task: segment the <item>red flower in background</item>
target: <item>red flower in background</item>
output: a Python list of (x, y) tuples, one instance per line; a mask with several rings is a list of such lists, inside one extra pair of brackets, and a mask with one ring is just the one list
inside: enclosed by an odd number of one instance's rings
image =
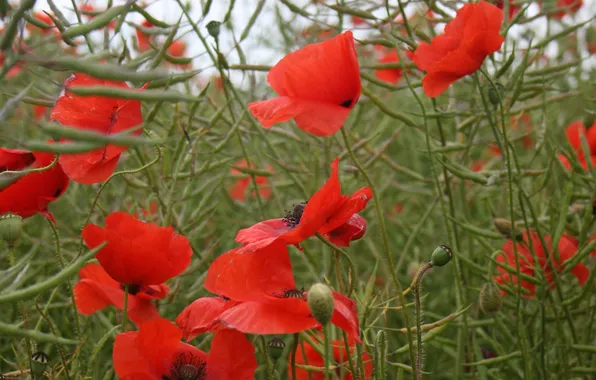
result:
[[(5, 76), (8, 79), (12, 78), (20, 74), (21, 73), (23, 64), (19, 62), (9, 69)], [(5, 59), (4, 55), (1, 51), (0, 54), (0, 68), (3, 66)], [(0, 30), (0, 34), (2, 34), (3, 30)]]
[[(187, 47), (185, 43), (184, 42), (180, 40), (175, 40), (177, 41), (173, 41), (171, 45), (167, 48), (167, 52), (171, 57), (178, 58), (184, 58), (185, 56), (186, 51)], [(191, 66), (190, 62), (186, 64), (174, 64), (172, 65), (177, 66), (183, 69), (191, 67)]]
[[(109, 276), (107, 272), (98, 264), (88, 264), (79, 271), (81, 279), (73, 288), (77, 310), (84, 315), (89, 315), (94, 313), (111, 305), (121, 310), (123, 309), (125, 295), (124, 286)], [(129, 292), (127, 308), (127, 314), (130, 319), (138, 325), (142, 322), (153, 320), (159, 318), (159, 314), (156, 307), (152, 302), (153, 299), (164, 299), (167, 295), (170, 289), (164, 284), (156, 285), (133, 287), (129, 287)]]
[(47, 13), (43, 12), (34, 12), (32, 16), (36, 19), (42, 22), (51, 28), (40, 28), (32, 24), (27, 23), (26, 28), (30, 33), (40, 32), (43, 36), (50, 34), (59, 35), (59, 33), (56, 29), (53, 21), (51, 17)]
[[(46, 209), (49, 203), (59, 198), (67, 189), (69, 180), (58, 163), (53, 168), (40, 172), (29, 173), (7, 185), (0, 183), (0, 214), (13, 213), (25, 218), (38, 213), (55, 222), (53, 215)], [(50, 153), (40, 152), (31, 152), (23, 150), (0, 148), (0, 173), (7, 171), (19, 171), (28, 168), (41, 168), (50, 165), (56, 157)]]
[(41, 119), (45, 117), (49, 108), (45, 106), (35, 105), (34, 106), (34, 118), (37, 119)]
[(351, 16), (351, 19), (354, 26), (362, 25), (365, 24), (366, 21), (362, 18), (357, 16)]
[[(298, 349), (296, 359), (296, 379), (292, 379), (292, 373), (291, 364), (288, 364), (288, 378), (292, 380), (324, 380), (325, 377), (323, 372), (325, 365), (323, 356), (305, 339), (303, 343), (304, 349)], [(353, 377), (349, 371), (349, 363), (344, 341), (342, 340), (336, 340), (331, 343), (332, 351), (332, 358), (337, 365), (335, 372), (339, 380), (353, 380)], [(362, 356), (362, 361), (364, 364), (364, 379), (368, 380), (372, 378), (373, 370), (373, 363), (369, 354), (363, 351)], [(353, 358), (357, 356), (355, 341), (349, 340), (350, 353)], [(298, 366), (307, 365), (321, 368), (321, 372), (308, 371)], [(341, 373), (345, 374), (342, 378)]]
[(570, 14), (574, 14), (581, 8), (583, 4), (583, 0), (556, 0), (556, 5), (554, 0), (547, 0), (545, 3), (541, 1), (539, 2), (540, 8), (546, 11), (549, 11), (556, 8), (561, 10), (549, 15), (548, 16), (558, 20), (562, 19), (565, 15)]
[(504, 12), (505, 10), (505, 5), (506, 1), (509, 3), (509, 15), (508, 19), (510, 20), (514, 18), (521, 8), (522, 7), (513, 4), (513, 1), (510, 0), (496, 0), (496, 6)]
[[(588, 168), (586, 156), (581, 146), (581, 134), (585, 137), (590, 150), (589, 155), (593, 166), (596, 166), (596, 120), (589, 130), (587, 130), (582, 120), (577, 120), (567, 126), (565, 133), (568, 140), (574, 150), (580, 164), (586, 171)], [(571, 165), (567, 159), (563, 154), (559, 154), (559, 159), (568, 170), (571, 170)]]
[[(565, 268), (564, 262), (577, 253), (578, 249), (578, 243), (576, 239), (566, 234), (562, 235), (558, 244), (559, 260), (552, 253), (552, 239), (550, 235), (545, 235), (544, 239), (548, 252), (544, 250), (539, 237), (535, 231), (531, 231), (529, 235), (525, 230), (522, 235), (524, 241), (516, 243), (516, 247), (519, 258), (520, 273), (533, 277), (535, 277), (536, 266), (544, 272), (544, 276), (551, 289), (555, 287), (554, 275), (548, 262), (548, 257), (551, 257), (555, 271), (559, 273)], [(512, 240), (508, 240), (501, 249), (506, 255), (497, 255), (497, 261), (506, 264), (512, 268), (516, 268), (515, 257)], [(518, 281), (518, 279), (515, 273), (511, 273), (497, 265), (499, 275), (495, 277), (496, 282), (500, 284), (510, 284), (515, 292)], [(570, 271), (578, 280), (580, 285), (584, 285), (589, 276), (589, 270), (583, 263), (579, 263)], [(521, 287), (529, 291), (529, 293), (523, 293), (522, 297), (534, 297), (536, 294), (536, 285), (528, 281), (521, 279)], [(532, 247), (539, 263), (535, 263), (531, 248)], [(504, 295), (508, 293), (501, 291)]]
[[(374, 73), (377, 78), (388, 83), (397, 84), (402, 76), (402, 71), (398, 68), (393, 69), (377, 69)], [(399, 57), (395, 49), (387, 49), (382, 46), (379, 46), (378, 50), (382, 53), (377, 63), (385, 64), (390, 63), (399, 63)]]
[(176, 234), (171, 227), (160, 227), (156, 225), (140, 221), (125, 212), (117, 212), (109, 215), (106, 220), (106, 227), (102, 228), (93, 224), (86, 225), (82, 232), (82, 236), (89, 248), (93, 249), (103, 242), (107, 242), (106, 246), (97, 253), (96, 257), (109, 276), (119, 283), (134, 286), (142, 286), (158, 285), (173, 277), (177, 276), (187, 268), (191, 260), (192, 250), (188, 241), (184, 236)]
[[(226, 298), (236, 303), (227, 305), (221, 303), (212, 309), (221, 313), (215, 322), (219, 323), (225, 327), (232, 328), (242, 332), (254, 334), (290, 334), (321, 326), (312, 316), (306, 300), (307, 292), (297, 289), (293, 274), (289, 253), (286, 246), (279, 243), (254, 252), (245, 253), (236, 249), (219, 256), (210, 266), (204, 286), (208, 291)], [(344, 330), (354, 339), (359, 339), (359, 327), (356, 306), (353, 301), (339, 293), (333, 292), (335, 303), (331, 323)], [(176, 320), (185, 332), (185, 336), (192, 336), (194, 331), (204, 329), (206, 325), (203, 318), (192, 317), (193, 314), (201, 314), (205, 313), (203, 304), (192, 303)], [(201, 322), (188, 323), (193, 319)]]
[[(512, 117), (510, 122), (513, 130), (520, 131), (525, 134), (526, 134), (521, 140), (525, 149), (531, 149), (534, 143), (532, 138), (529, 134), (533, 129), (531, 117), (529, 113), (524, 113), (519, 116)], [(501, 156), (502, 154), (496, 143), (489, 145), (489, 149), (494, 155)], [(511, 139), (511, 136), (508, 137)]]
[[(76, 128), (109, 135), (124, 132), (134, 127), (141, 125), (143, 121), (140, 101), (96, 96), (79, 96), (70, 92), (69, 88), (81, 86), (100, 86), (130, 89), (126, 83), (99, 79), (80, 73), (76, 73), (65, 81), (65, 89), (51, 111), (51, 119), (66, 127)], [(114, 171), (121, 154), (127, 147), (110, 144), (89, 152), (73, 154), (64, 154), (60, 156), (60, 162), (66, 174), (74, 181), (85, 184), (91, 184), (105, 181)], [(141, 134), (143, 130), (138, 129), (130, 134), (136, 136)]]
[[(239, 160), (230, 171), (230, 176), (243, 176), (235, 181), (233, 186), (230, 190), (230, 196), (235, 200), (243, 202), (246, 201), (246, 193), (248, 188), (251, 188), (251, 196), (255, 197), (256, 195), (251, 183), (252, 181), (249, 175), (243, 173), (235, 167), (244, 168), (248, 167), (245, 160)], [(257, 185), (259, 194), (260, 197), (266, 200), (270, 198), (271, 194), (271, 190), (268, 177), (264, 176), (255, 176), (255, 181)], [(256, 167), (252, 161), (249, 168), (255, 169)], [(268, 165), (266, 171), (272, 172), (272, 168)]]
[(413, 59), (418, 68), (427, 72), (422, 81), (424, 91), (428, 97), (437, 97), (442, 93), (455, 81), (478, 70), (487, 56), (500, 49), (504, 39), (499, 33), (501, 24), (503, 20), (503, 12), (495, 6), (484, 1), (477, 3), (468, 3), (458, 10), (455, 18), (446, 24), (444, 33), (433, 38), (430, 44), (422, 41), (415, 52)]
[(312, 39), (316, 40), (323, 41), (327, 40), (333, 37), (338, 33), (332, 28), (327, 28), (323, 27), (317, 23), (315, 23), (310, 26), (302, 30), (301, 35), (304, 39)]
[(372, 197), (372, 192), (370, 188), (364, 187), (356, 191), (350, 196), (342, 195), (338, 170), (339, 160), (337, 157), (332, 164), (332, 171), (331, 176), (327, 181), (307, 202), (296, 205), (284, 218), (272, 219), (260, 222), (248, 228), (239, 231), (236, 237), (236, 242), (243, 244), (242, 251), (250, 251), (260, 249), (276, 242), (282, 242), (286, 245), (296, 245), (317, 233), (324, 235), (334, 244), (342, 246), (348, 246), (350, 241), (358, 239), (363, 235), (366, 229), (366, 221), (361, 217), (357, 213), (365, 208), (366, 204)]
[(337, 132), (342, 126), (361, 94), (361, 86), (359, 69), (352, 32), (348, 31), (324, 42), (308, 45), (301, 49), (289, 54), (277, 63), (270, 71), (267, 78), (270, 85), (281, 96), (269, 100), (249, 103), (248, 107), (261, 124), (267, 128), (277, 123), (294, 119), (300, 129), (317, 136), (328, 136)]
[(221, 297), (203, 297), (194, 301), (182, 311), (176, 319), (176, 324), (183, 330), (183, 337), (186, 341), (190, 341), (200, 334), (209, 331), (214, 331), (221, 328), (218, 318), (224, 311), (238, 304), (237, 302)]
[[(97, 11), (93, 5), (88, 3), (83, 3), (85, 4), (81, 4), (78, 8), (81, 13), (86, 16), (91, 20), (95, 18), (98, 15), (102, 13), (102, 11)], [(116, 26), (116, 21), (112, 21), (108, 24), (108, 28), (113, 30)]]
[[(147, 34), (140, 29), (137, 28), (136, 31), (138, 42), (138, 49), (141, 53), (152, 49), (151, 45), (149, 43), (150, 39), (152, 39), (152, 36)], [(146, 20), (141, 24), (142, 27), (147, 28), (152, 28), (153, 24)]]
[(216, 333), (211, 344), (211, 350), (208, 354), (190, 345), (181, 342), (182, 332), (169, 321), (161, 318), (153, 321), (142, 323), (138, 332), (126, 332), (117, 335), (114, 345), (113, 354), (114, 370), (120, 380), (141, 380), (186, 379), (219, 380), (231, 379), (238, 380), (249, 380), (253, 379), (257, 364), (253, 346), (243, 334), (232, 330), (221, 330)]

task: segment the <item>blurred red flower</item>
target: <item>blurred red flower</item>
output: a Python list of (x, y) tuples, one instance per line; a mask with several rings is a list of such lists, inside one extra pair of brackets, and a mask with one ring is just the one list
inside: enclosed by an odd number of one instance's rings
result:
[(324, 42), (308, 45), (301, 49), (289, 54), (277, 63), (269, 72), (267, 79), (271, 86), (280, 96), (273, 99), (250, 103), (248, 106), (252, 113), (264, 127), (268, 128), (277, 123), (294, 119), (300, 129), (317, 136), (328, 136), (337, 132), (342, 126), (361, 94), (361, 86), (359, 69), (352, 32), (348, 31)]
[[(296, 359), (296, 380), (324, 380), (325, 376), (323, 370), (325, 365), (323, 356), (305, 339), (303, 345), (304, 349), (298, 349)], [(339, 380), (354, 380), (349, 370), (349, 363), (344, 340), (336, 340), (331, 343), (332, 351), (332, 359), (337, 365), (335, 372)], [(362, 356), (362, 361), (364, 364), (364, 379), (368, 380), (372, 378), (373, 370), (373, 363), (369, 354), (363, 351)], [(350, 354), (354, 359), (357, 355), (355, 341), (349, 339)], [(321, 372), (308, 371), (299, 367), (301, 365), (307, 365), (321, 368)], [(288, 378), (293, 380), (292, 375), (291, 364), (288, 364)], [(345, 376), (340, 376), (342, 372)]]
[[(49, 203), (59, 198), (66, 190), (69, 184), (68, 178), (63, 171), (61, 165), (57, 164), (50, 169), (40, 172), (35, 172), (27, 174), (7, 185), (0, 184), (0, 214), (13, 213), (25, 218), (38, 213), (55, 222), (53, 215), (46, 209)], [(28, 168), (41, 168), (50, 165), (56, 157), (52, 154), (43, 152), (31, 152), (23, 150), (0, 148), (0, 173), (7, 171), (19, 171)]]
[(109, 215), (106, 220), (106, 227), (102, 228), (94, 224), (87, 224), (82, 232), (82, 237), (89, 248), (93, 249), (103, 242), (107, 242), (106, 246), (97, 253), (96, 257), (109, 276), (121, 284), (127, 284), (133, 287), (143, 286), (158, 285), (173, 277), (177, 276), (187, 268), (191, 260), (192, 250), (186, 237), (176, 234), (171, 227), (163, 227), (140, 221), (125, 212), (116, 212)]
[[(393, 69), (377, 69), (374, 73), (377, 78), (388, 83), (397, 84), (400, 79), (402, 75), (402, 71), (398, 67)], [(379, 59), (378, 58), (378, 63), (384, 64), (391, 63), (399, 63), (399, 57), (395, 49), (386, 49), (381, 47), (381, 55)]]
[(514, 5), (514, 1), (511, 0), (496, 0), (496, 6), (504, 12), (505, 10), (505, 5), (506, 1), (509, 3), (509, 15), (508, 20), (510, 20), (514, 18), (521, 8), (520, 6)]
[(455, 81), (478, 70), (487, 56), (500, 49), (504, 39), (499, 33), (501, 24), (503, 20), (503, 12), (495, 6), (485, 1), (475, 3), (468, 3), (458, 10), (455, 18), (446, 24), (444, 33), (433, 38), (430, 44), (422, 41), (415, 52), (413, 59), (418, 68), (427, 72), (422, 81), (424, 91), (428, 97), (437, 97), (447, 89)]
[(326, 27), (322, 27), (319, 23), (315, 23), (308, 27), (303, 29), (301, 33), (301, 37), (308, 39), (312, 39), (316, 40), (323, 41), (327, 40), (333, 37), (338, 33), (332, 28)]
[(360, 217), (357, 213), (365, 208), (366, 204), (372, 197), (372, 190), (368, 187), (364, 187), (356, 191), (350, 196), (342, 195), (338, 170), (339, 161), (337, 157), (332, 164), (332, 171), (331, 176), (327, 181), (307, 202), (296, 205), (292, 211), (288, 212), (284, 218), (270, 219), (256, 224), (248, 228), (239, 231), (236, 237), (236, 242), (243, 244), (242, 251), (249, 251), (260, 249), (278, 241), (282, 242), (287, 245), (296, 245), (317, 233), (321, 234), (335, 244), (341, 246), (348, 246), (350, 241), (359, 239), (366, 231), (366, 222), (364, 218)]
[(556, 0), (556, 5), (554, 0), (547, 0), (546, 2), (540, 1), (539, 2), (540, 7), (545, 11), (549, 11), (555, 8), (559, 10), (559, 11), (549, 15), (548, 17), (551, 17), (558, 20), (562, 19), (565, 15), (570, 14), (574, 14), (581, 8), (583, 4), (583, 0)]
[(44, 118), (47, 113), (48, 109), (46, 106), (34, 105), (34, 118), (36, 119), (40, 119)]
[[(209, 269), (204, 284), (206, 290), (235, 302), (229, 305), (219, 305), (221, 313), (216, 321), (226, 327), (253, 334), (285, 334), (294, 333), (314, 328), (320, 328), (320, 324), (312, 316), (306, 298), (308, 293), (297, 289), (287, 246), (278, 243), (254, 252), (242, 252), (236, 249), (225, 253), (214, 260)], [(359, 329), (356, 305), (352, 300), (337, 292), (333, 292), (334, 308), (331, 323), (344, 330), (354, 339), (359, 340)], [(202, 304), (192, 304), (183, 311), (185, 321), (191, 321), (190, 315), (205, 313)], [(191, 335), (198, 325), (187, 323), (181, 326), (187, 335)], [(200, 322), (199, 327), (205, 326)]]
[(34, 25), (29, 23), (26, 25), (26, 29), (31, 33), (38, 32), (45, 36), (45, 35), (50, 34), (59, 35), (59, 31), (55, 28), (54, 23), (51, 17), (47, 13), (43, 12), (33, 12), (32, 17), (42, 22), (51, 28), (40, 28)]
[[(97, 11), (93, 5), (88, 3), (84, 3), (84, 4), (79, 5), (78, 9), (82, 14), (86, 16), (91, 20), (95, 18), (98, 15), (102, 13), (102, 11)], [(108, 28), (113, 30), (116, 26), (116, 22), (112, 21), (108, 24)]]
[[(21, 73), (23, 64), (24, 63), (18, 62), (15, 65), (8, 70), (5, 76), (8, 79), (12, 78), (16, 76)], [(3, 66), (5, 59), (4, 55), (1, 51), (0, 54), (0, 68)], [(0, 35), (2, 31), (3, 30), (0, 30)]]
[(365, 24), (366, 21), (362, 18), (357, 16), (351, 16), (351, 19), (354, 26), (362, 25)]
[[(586, 171), (588, 168), (586, 156), (581, 146), (581, 136), (582, 134), (588, 143), (588, 147), (590, 150), (589, 155), (593, 166), (596, 166), (596, 120), (589, 130), (587, 130), (582, 120), (578, 120), (573, 122), (566, 127), (565, 133), (568, 140), (574, 150), (580, 164)], [(571, 170), (571, 165), (567, 159), (563, 154), (559, 154), (559, 158), (567, 170)]]
[(253, 379), (257, 364), (253, 347), (249, 340), (242, 333), (231, 330), (223, 330), (216, 332), (211, 344), (211, 349), (209, 354), (180, 341), (182, 334), (181, 330), (167, 320), (161, 318), (153, 321), (142, 323), (138, 332), (126, 332), (117, 335), (112, 355), (115, 372), (120, 380), (140, 380), (186, 379), (219, 380), (229, 379), (240, 380), (249, 380)]
[[(548, 256), (552, 259), (554, 269), (558, 274), (565, 269), (564, 262), (577, 253), (578, 249), (578, 243), (576, 239), (566, 234), (562, 235), (558, 244), (559, 260), (552, 253), (552, 238), (549, 234), (544, 236), (544, 241), (547, 247), (547, 252), (545, 252), (538, 234), (532, 230), (529, 235), (525, 230), (522, 234), (522, 241), (516, 243), (516, 247), (519, 258), (520, 273), (534, 278), (537, 269), (543, 271), (545, 279), (551, 289), (555, 287), (554, 275), (548, 262)], [(512, 240), (508, 240), (501, 249), (505, 255), (497, 255), (497, 261), (506, 264), (512, 268), (516, 268), (516, 263)], [(495, 278), (496, 282), (500, 284), (510, 284), (514, 291), (518, 283), (518, 279), (515, 273), (509, 273), (506, 269), (496, 266), (499, 273)], [(579, 263), (569, 271), (578, 279), (580, 285), (584, 285), (589, 276), (589, 270), (583, 263)], [(524, 298), (536, 296), (536, 285), (528, 281), (521, 279), (521, 287), (530, 292), (521, 294)], [(539, 262), (535, 264), (532, 248)], [(501, 291), (505, 295), (508, 293)]]
[[(130, 89), (126, 83), (99, 79), (80, 73), (75, 73), (64, 82), (65, 89), (58, 99), (51, 112), (51, 119), (66, 127), (70, 127), (109, 135), (124, 132), (134, 127), (141, 125), (143, 121), (140, 101), (97, 96), (79, 96), (70, 92), (69, 88), (81, 86), (98, 86)], [(60, 156), (60, 162), (66, 174), (74, 181), (85, 184), (90, 184), (105, 181), (114, 171), (121, 154), (127, 147), (110, 144), (89, 152), (72, 154), (64, 154)], [(142, 132), (140, 128), (130, 134), (138, 137)]]
[[(78, 272), (81, 278), (73, 288), (77, 310), (84, 315), (89, 315), (94, 313), (111, 305), (121, 310), (123, 309), (125, 296), (124, 285), (111, 278), (107, 272), (98, 264), (87, 264)], [(159, 285), (141, 286), (135, 286), (129, 287), (129, 292), (127, 308), (127, 316), (138, 325), (142, 322), (153, 320), (159, 318), (159, 314), (156, 307), (152, 302), (153, 299), (164, 299), (167, 295), (170, 289), (164, 284)]]
[[(185, 56), (187, 46), (186, 45), (182, 40), (175, 40), (177, 41), (173, 41), (171, 45), (167, 48), (167, 52), (171, 57), (178, 58), (184, 58)], [(189, 63), (185, 64), (172, 64), (170, 65), (176, 66), (183, 69), (190, 68), (192, 65)]]
[[(140, 29), (136, 28), (136, 33), (138, 41), (138, 45), (137, 47), (139, 51), (141, 53), (152, 49), (151, 44), (150, 46), (149, 42), (152, 37), (152, 36), (147, 34)], [(153, 24), (146, 20), (141, 24), (142, 27), (147, 28), (152, 28)]]
[[(235, 167), (243, 168), (247, 168), (246, 160), (239, 160), (230, 171), (230, 176), (243, 176), (234, 181), (234, 185), (230, 189), (230, 195), (232, 199), (243, 202), (246, 201), (246, 192), (249, 187), (252, 189), (251, 194), (252, 198), (256, 196), (255, 192), (251, 184), (251, 179), (249, 175), (243, 173)], [(255, 176), (255, 180), (258, 188), (259, 196), (267, 201), (271, 195), (271, 190), (268, 177), (264, 176)], [(255, 169), (256, 167), (253, 161), (250, 164), (250, 168)], [(268, 165), (266, 169), (267, 171), (272, 172), (272, 168)]]
[[(532, 136), (529, 135), (533, 129), (531, 117), (529, 113), (524, 113), (520, 115), (512, 117), (510, 120), (511, 125), (513, 130), (518, 131), (526, 135), (521, 139), (523, 145), (525, 149), (531, 149), (534, 143)], [(489, 149), (494, 155), (501, 156), (502, 154), (496, 143), (494, 143), (489, 146)], [(508, 136), (510, 140), (512, 136)]]

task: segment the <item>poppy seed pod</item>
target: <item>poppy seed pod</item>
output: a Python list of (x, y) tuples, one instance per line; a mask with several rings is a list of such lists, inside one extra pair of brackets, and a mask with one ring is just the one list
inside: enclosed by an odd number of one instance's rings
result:
[(42, 378), (46, 369), (48, 366), (49, 358), (47, 354), (41, 351), (39, 351), (32, 354), (31, 367), (31, 374), (34, 379)]
[(488, 282), (482, 287), (479, 298), (479, 305), (481, 310), (486, 314), (492, 314), (497, 312), (501, 310), (503, 302), (503, 298), (497, 285), (492, 282)]
[(206, 26), (208, 33), (213, 37), (217, 39), (220, 33), (220, 29), (221, 23), (217, 21), (210, 21)]
[(431, 256), (431, 264), (434, 266), (443, 266), (447, 264), (451, 260), (452, 256), (452, 250), (448, 247), (444, 245), (439, 245), (433, 252)]
[(327, 285), (320, 283), (312, 285), (307, 297), (308, 305), (313, 316), (317, 321), (323, 325), (326, 325), (331, 319), (334, 309), (334, 300), (333, 293)]
[(22, 227), (22, 218), (17, 215), (9, 213), (4, 215), (0, 216), (0, 236), (9, 246), (13, 246), (19, 237), (21, 233)]
[(504, 95), (504, 90), (505, 90), (504, 86), (499, 83), (496, 83), (494, 88), (491, 86), (488, 90), (488, 98), (492, 105), (497, 106), (499, 105), (499, 101), (503, 99)]
[(268, 353), (271, 358), (276, 361), (280, 358), (284, 350), (285, 346), (285, 342), (281, 339), (277, 337), (273, 337), (268, 343)]

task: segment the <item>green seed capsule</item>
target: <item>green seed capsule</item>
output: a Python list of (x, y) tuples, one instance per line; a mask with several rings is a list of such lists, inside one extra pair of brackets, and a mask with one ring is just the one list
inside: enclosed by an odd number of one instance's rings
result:
[(443, 245), (439, 245), (433, 252), (431, 258), (431, 264), (434, 266), (443, 266), (447, 264), (451, 260), (452, 256), (452, 249), (447, 246)]
[(495, 106), (499, 105), (499, 100), (501, 99), (502, 100), (504, 96), (504, 90), (505, 90), (504, 86), (497, 82), (494, 87), (491, 86), (488, 90), (488, 97), (491, 104)]
[(49, 358), (47, 354), (41, 351), (32, 354), (31, 367), (31, 374), (33, 379), (40, 379), (44, 377), (44, 373), (48, 366)]
[(277, 361), (281, 356), (285, 348), (285, 342), (281, 339), (277, 337), (273, 337), (268, 343), (268, 351), (269, 355), (272, 359)]
[(20, 236), (22, 229), (22, 217), (14, 214), (8, 214), (0, 215), (0, 238), (4, 240), (9, 246), (13, 246), (17, 240)]
[(217, 21), (210, 21), (207, 25), (206, 27), (208, 32), (212, 37), (217, 38), (219, 37), (221, 26), (221, 22)]
[(312, 286), (308, 294), (307, 299), (311, 313), (316, 320), (323, 325), (327, 324), (331, 319), (334, 308), (334, 300), (332, 292), (328, 286), (321, 283), (317, 283)]

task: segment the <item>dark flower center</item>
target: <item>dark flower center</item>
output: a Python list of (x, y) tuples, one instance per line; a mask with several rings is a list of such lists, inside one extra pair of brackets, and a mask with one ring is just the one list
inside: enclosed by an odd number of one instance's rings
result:
[(347, 100), (343, 102), (339, 105), (342, 107), (346, 108), (350, 108), (351, 104), (352, 104), (352, 100)]
[(275, 294), (273, 295), (279, 298), (291, 298), (302, 299), (303, 297), (304, 290), (302, 288), (301, 290), (297, 289), (286, 289), (280, 294)]
[[(139, 285), (133, 284), (129, 284), (128, 287), (128, 291), (130, 295), (135, 295), (140, 292), (142, 287)], [(120, 284), (120, 288), (123, 290), (127, 289), (126, 288), (126, 285), (124, 284)]]
[(283, 217), (283, 222), (285, 222), (288, 227), (293, 228), (297, 226), (300, 222), (302, 216), (307, 202), (302, 202), (296, 205), (295, 204), (293, 210), (289, 211), (286, 210), (286, 214), (284, 218)]
[(206, 363), (199, 358), (194, 356), (192, 353), (182, 353), (174, 361), (169, 375), (163, 375), (161, 380), (204, 380), (206, 377)]

